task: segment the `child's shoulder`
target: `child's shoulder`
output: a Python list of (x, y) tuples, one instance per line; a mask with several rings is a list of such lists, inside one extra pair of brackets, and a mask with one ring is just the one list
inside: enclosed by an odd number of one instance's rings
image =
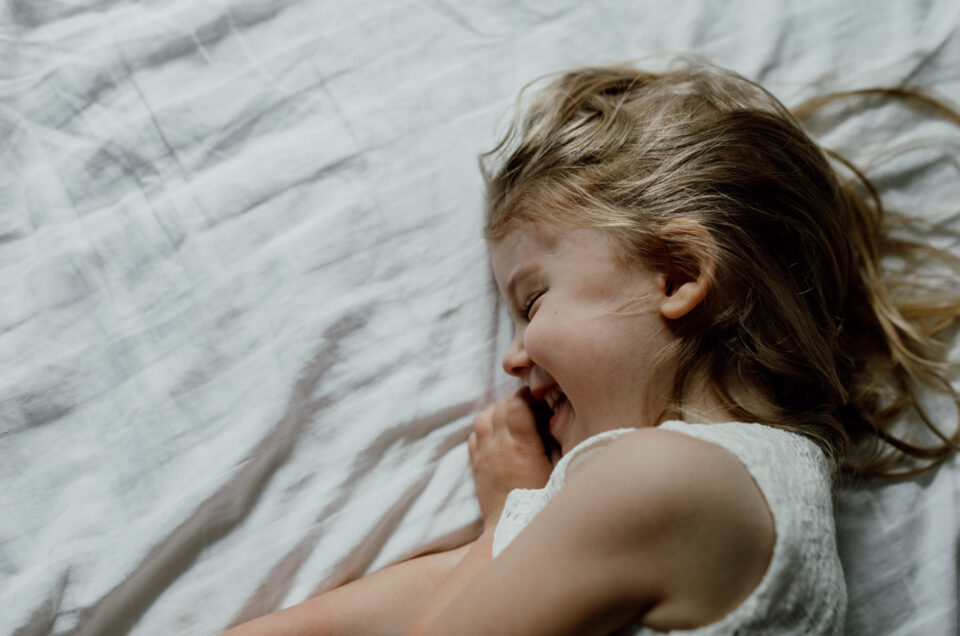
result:
[(645, 571), (656, 573), (663, 600), (646, 614), (644, 622), (651, 627), (676, 628), (714, 622), (736, 608), (761, 581), (771, 559), (776, 536), (773, 516), (760, 490), (743, 463), (723, 446), (674, 431), (652, 428), (626, 432), (597, 452), (571, 476), (564, 488), (570, 501), (589, 502), (597, 527), (619, 528), (610, 539), (624, 541), (620, 547), (638, 556)]
[[(721, 502), (730, 497), (736, 500), (755, 499), (769, 512), (760, 490), (744, 463), (732, 449), (737, 445), (729, 443), (729, 431), (721, 429), (731, 424), (689, 425), (677, 422), (670, 423), (682, 425), (683, 433), (669, 426), (616, 431), (589, 453), (583, 453), (590, 458), (577, 464), (577, 470), (567, 475), (581, 472), (589, 464), (594, 472), (609, 473), (609, 477), (619, 476), (625, 487), (633, 487), (646, 500), (667, 504), (672, 509), (676, 509), (675, 497), (682, 496), (687, 502), (719, 497)], [(755, 432), (734, 431), (742, 437), (750, 436), (749, 443), (756, 443)], [(758, 427), (769, 430), (758, 425), (732, 423), (739, 427)], [(777, 430), (778, 434), (797, 437)]]
[(601, 449), (571, 477), (567, 487), (581, 480), (587, 487), (598, 481), (609, 484), (616, 481), (617, 488), (611, 492), (610, 505), (621, 507), (624, 514), (642, 514), (645, 519), (655, 518), (667, 523), (695, 514), (709, 512), (717, 524), (728, 522), (739, 524), (746, 522), (773, 531), (771, 513), (762, 493), (747, 468), (735, 454), (722, 445), (679, 432), (657, 428), (636, 429), (620, 436)]

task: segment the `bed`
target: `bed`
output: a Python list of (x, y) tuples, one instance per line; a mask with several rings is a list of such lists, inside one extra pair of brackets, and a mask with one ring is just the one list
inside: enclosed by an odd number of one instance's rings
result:
[[(926, 87), (956, 104), (960, 99), (960, 5), (953, 0), (877, 3), (651, 0), (634, 3), (594, 2), (246, 0), (89, 1), (11, 0), (0, 6), (0, 518), (0, 634), (213, 634), (411, 556), (460, 544), (477, 532), (478, 519), (465, 442), (477, 409), (515, 386), (498, 366), (510, 330), (491, 283), (481, 231), (482, 184), (476, 158), (504, 131), (516, 92), (532, 78), (567, 67), (635, 59), (663, 51), (693, 52), (763, 83), (789, 105), (824, 92), (881, 85)], [(849, 483), (837, 495), (839, 537), (850, 594), (849, 634), (956, 634), (959, 628), (960, 464), (956, 459), (921, 478), (896, 483)], [(825, 143), (867, 163), (891, 204), (960, 231), (960, 131), (908, 106), (886, 103), (865, 108), (832, 108), (812, 123)], [(888, 157), (883, 150), (919, 139), (929, 142)], [(956, 416), (948, 404), (934, 410), (948, 428)], [(960, 255), (960, 246), (935, 232), (930, 237)]]

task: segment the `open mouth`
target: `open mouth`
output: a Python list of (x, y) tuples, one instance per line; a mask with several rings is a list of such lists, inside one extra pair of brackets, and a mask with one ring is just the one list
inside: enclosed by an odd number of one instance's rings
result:
[(555, 386), (543, 399), (534, 401), (532, 407), (537, 425), (537, 429), (543, 443), (547, 457), (553, 459), (562, 455), (561, 446), (551, 432), (551, 421), (554, 416), (563, 406), (566, 402), (566, 396)]
[(553, 413), (557, 413), (566, 402), (567, 399), (565, 394), (556, 385), (544, 396), (544, 400), (547, 404)]

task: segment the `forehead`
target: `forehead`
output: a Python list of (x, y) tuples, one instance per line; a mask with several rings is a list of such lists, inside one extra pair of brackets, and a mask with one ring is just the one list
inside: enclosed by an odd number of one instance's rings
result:
[(559, 261), (569, 265), (576, 263), (586, 267), (602, 262), (614, 262), (622, 264), (626, 262), (625, 251), (619, 241), (606, 231), (556, 223), (535, 221), (521, 223), (501, 238), (489, 242), (489, 252), (494, 275), (501, 292), (507, 292), (511, 281), (519, 273), (536, 270), (547, 264)]
[(491, 263), (498, 284), (502, 291), (514, 272), (540, 257), (547, 256), (558, 251), (561, 234), (565, 230), (555, 225), (538, 222), (526, 222), (520, 224), (500, 238), (493, 240), (488, 244)]

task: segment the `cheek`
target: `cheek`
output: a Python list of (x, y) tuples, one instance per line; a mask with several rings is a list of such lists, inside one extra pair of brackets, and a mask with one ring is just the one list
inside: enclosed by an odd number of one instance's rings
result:
[(524, 332), (523, 339), (524, 348), (534, 363), (548, 370), (554, 365), (556, 360), (562, 354), (562, 327), (543, 312), (540, 312), (527, 326)]
[[(595, 362), (592, 358), (596, 350), (593, 334), (583, 325), (569, 319), (560, 319), (541, 311), (527, 327), (524, 336), (524, 347), (531, 359), (553, 375), (568, 373), (571, 368), (590, 366)], [(555, 377), (558, 381), (562, 378)]]
[(524, 349), (533, 361), (533, 362), (542, 366), (547, 363), (550, 357), (551, 345), (553, 338), (546, 320), (541, 318), (536, 318), (531, 323), (526, 326), (522, 336)]

